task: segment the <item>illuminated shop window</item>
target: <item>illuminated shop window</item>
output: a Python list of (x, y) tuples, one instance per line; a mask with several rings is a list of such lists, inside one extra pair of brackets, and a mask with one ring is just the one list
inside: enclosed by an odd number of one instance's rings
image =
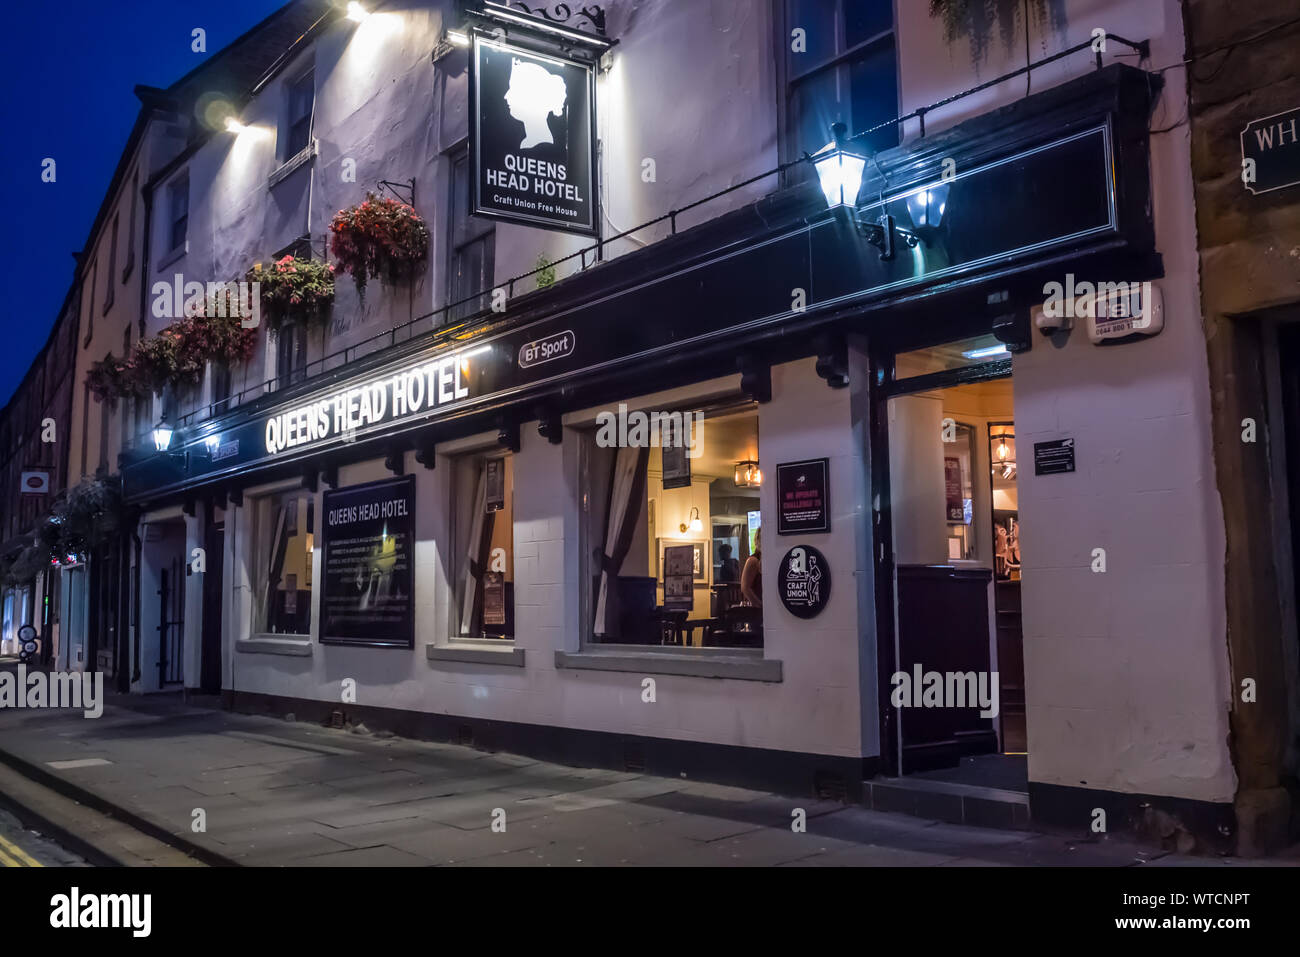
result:
[(265, 634), (309, 635), (311, 622), (312, 578), (314, 539), (314, 495), (302, 488), (263, 496), (252, 501), (256, 547), (252, 555), (255, 604), (254, 631)]
[[(697, 647), (762, 647), (762, 516), (759, 497), (764, 477), (758, 446), (758, 413), (753, 403), (708, 408), (666, 410), (667, 416), (678, 415), (681, 425), (670, 425), (662, 413), (656, 441), (653, 412), (619, 406), (582, 437), (582, 450), (585, 582), (590, 584), (586, 610), (589, 641), (600, 643)], [(675, 439), (678, 428), (688, 429), (686, 444)]]
[(455, 597), (453, 631), (457, 637), (512, 639), (515, 633), (515, 600), (513, 504), (514, 484), (514, 457), (508, 454), (493, 453), (458, 457), (455, 461), (453, 508), (453, 580)]

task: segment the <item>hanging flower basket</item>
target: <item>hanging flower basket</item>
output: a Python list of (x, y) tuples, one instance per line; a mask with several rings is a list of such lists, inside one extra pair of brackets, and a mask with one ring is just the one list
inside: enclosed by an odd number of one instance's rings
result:
[(335, 266), (326, 262), (287, 255), (264, 269), (251, 271), (245, 276), (246, 281), (260, 283), (261, 314), (271, 330), (277, 332), (286, 321), (301, 323), (309, 328), (327, 326), (335, 293)]
[(215, 314), (210, 307), (207, 314), (186, 319), (167, 328), (177, 330), (180, 336), (177, 348), (177, 363), (182, 372), (180, 381), (200, 381), (206, 363), (211, 360), (231, 365), (248, 361), (254, 352), (257, 335), (256, 328), (243, 328), (241, 318), (230, 315), (228, 310), (225, 316)]
[(367, 199), (359, 205), (342, 210), (335, 215), (330, 225), (332, 235), (331, 250), (340, 267), (351, 274), (359, 293), (363, 294), (368, 278), (377, 278), (393, 284), (409, 279), (421, 270), (427, 258), (430, 236), (428, 228), (412, 207), (392, 199), (367, 194)]
[(110, 354), (103, 360), (92, 363), (85, 380), (86, 386), (99, 402), (115, 400), (131, 394), (133, 389), (132, 368), (129, 359), (120, 359)]
[(160, 392), (168, 385), (176, 385), (182, 382), (197, 382), (201, 376), (201, 366), (196, 368), (191, 355), (181, 358), (181, 349), (184, 338), (181, 331), (183, 321), (168, 326), (155, 336), (138, 341), (132, 353), (132, 379), (133, 391), (138, 395), (147, 395)]

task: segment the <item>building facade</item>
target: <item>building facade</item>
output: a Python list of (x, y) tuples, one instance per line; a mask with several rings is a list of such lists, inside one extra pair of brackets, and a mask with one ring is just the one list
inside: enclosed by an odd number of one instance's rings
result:
[[(610, 2), (600, 7), (432, 3), (327, 13), (287, 40), (228, 104), (227, 124), (192, 131), (142, 178), (140, 330), (153, 337), (177, 316), (157, 314), (158, 285), (265, 277), (284, 259), (342, 261), (330, 225), (370, 209), (413, 208), (429, 237), (417, 269), (357, 283), (340, 270), (326, 321), (265, 321), (245, 362), (209, 365), (195, 384), (159, 393), (121, 451), (122, 492), (133, 517), (130, 582), (132, 689), (219, 691), (230, 707), (369, 725), (554, 758), (870, 801), (880, 808), (915, 802), (915, 773), (999, 756), (1019, 801), (965, 805), (971, 818), (1143, 831), (1188, 847), (1263, 849), (1278, 842), (1243, 817), (1224, 531), (1230, 491), (1216, 473), (1211, 362), (1199, 316), (1202, 300), (1187, 85), (1184, 26), (1179, 2), (985, 5), (860, 2)], [(863, 173), (844, 197), (813, 163), (837, 123)], [(686, 422), (689, 449), (654, 441), (644, 423)], [(538, 182), (549, 200), (504, 211), (512, 190)], [(1295, 701), (1295, 648), (1269, 680)], [(80, 460), (95, 460), (93, 411), (83, 400)], [(484, 167), (502, 136), (510, 139), (503, 168)]]

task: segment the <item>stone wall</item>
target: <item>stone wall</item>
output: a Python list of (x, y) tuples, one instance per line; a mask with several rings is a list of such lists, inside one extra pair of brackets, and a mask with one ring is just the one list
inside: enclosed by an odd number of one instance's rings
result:
[[(1300, 107), (1300, 25), (1294, 0), (1260, 0), (1247, 4), (1210, 0), (1186, 0), (1191, 126), (1204, 319), (1211, 381), (1216, 478), (1226, 522), (1228, 637), (1234, 693), (1231, 740), (1239, 781), (1237, 804), (1240, 852), (1263, 852), (1296, 837), (1287, 787), (1295, 783), (1297, 726), (1296, 634), (1290, 545), (1283, 520), (1288, 506), (1286, 483), (1276, 465), (1284, 423), (1268, 414), (1270, 366), (1276, 363), (1272, 325), (1300, 313), (1300, 186), (1254, 196), (1242, 181), (1241, 133), (1249, 121)], [(1257, 682), (1257, 701), (1241, 702), (1243, 680)], [(1243, 420), (1257, 423), (1258, 442), (1243, 441)]]

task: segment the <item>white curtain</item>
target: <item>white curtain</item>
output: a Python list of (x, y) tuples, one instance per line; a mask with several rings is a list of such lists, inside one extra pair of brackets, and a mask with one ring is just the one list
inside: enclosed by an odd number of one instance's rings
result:
[(639, 511), (633, 508), (632, 497), (635, 490), (642, 457), (642, 450), (634, 447), (621, 447), (618, 451), (610, 492), (610, 506), (604, 545), (604, 555), (595, 613), (594, 635), (608, 634), (606, 621), (608, 592), (612, 575), (620, 569), (611, 567), (619, 539), (624, 536), (624, 523), (635, 519)]
[(466, 547), (460, 635), (471, 635), (474, 625), (474, 614), (479, 580), (482, 570), (479, 566), (482, 549), (486, 515), (486, 485), (487, 461), (483, 460), (478, 463), (478, 473), (475, 493), (472, 504)]

